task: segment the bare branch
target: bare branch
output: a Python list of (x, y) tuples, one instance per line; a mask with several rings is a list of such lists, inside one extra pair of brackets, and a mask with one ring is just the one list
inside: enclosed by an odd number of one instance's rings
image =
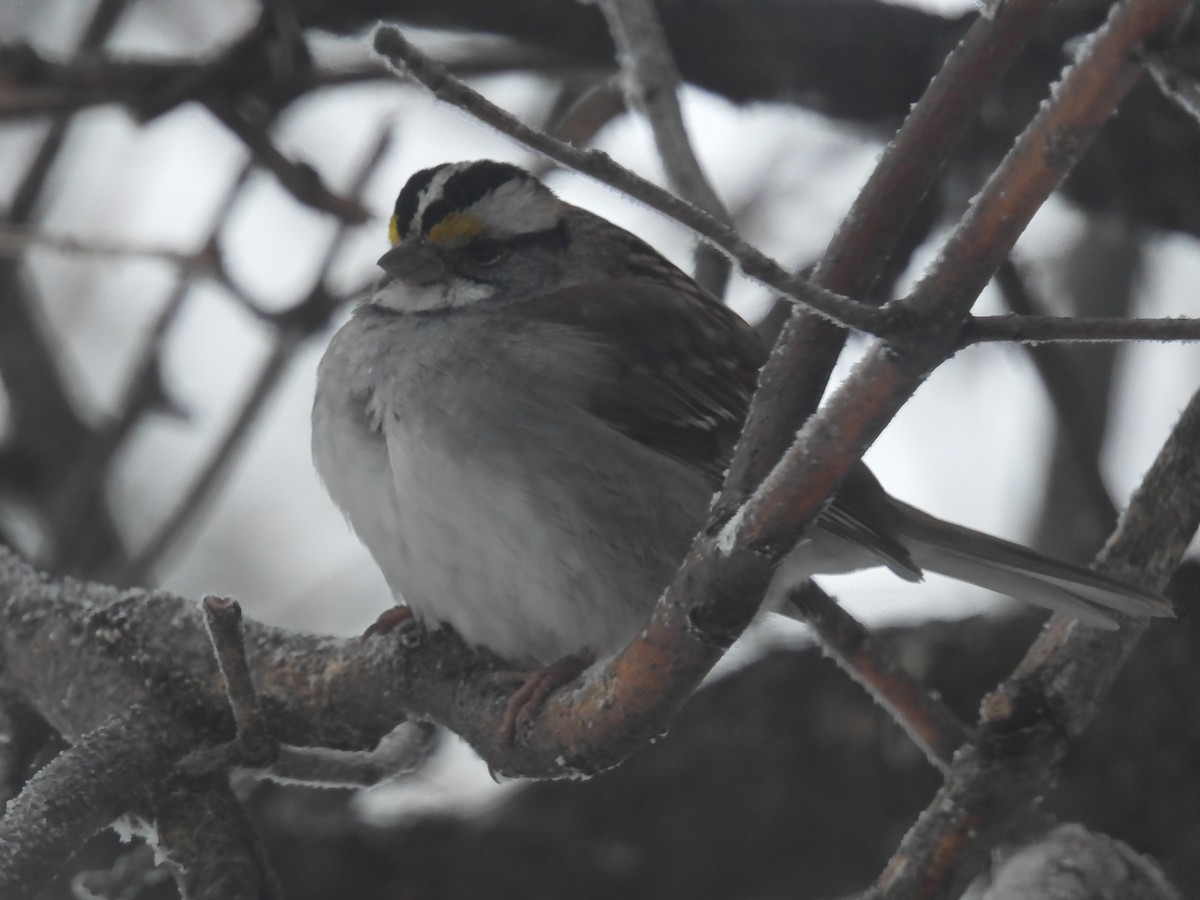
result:
[(873, 638), (868, 630), (811, 580), (790, 592), (789, 599), (799, 612), (801, 619), (812, 627), (821, 645), (843, 670), (868, 691), (876, 702), (883, 706), (936, 767), (944, 773), (948, 772), (954, 752), (967, 742), (967, 732), (956, 715), (917, 681)]
[(206, 629), (214, 650), (236, 728), (235, 741), (211, 747), (205, 746), (188, 753), (180, 763), (180, 774), (201, 777), (235, 767), (259, 778), (325, 787), (339, 786), (350, 787), (370, 786), (415, 770), (427, 757), (437, 732), (429, 724), (402, 722), (372, 750), (342, 751), (321, 747), (301, 747), (277, 743), (266, 721), (255, 689), (244, 642), (241, 610), (237, 601), (209, 596), (203, 602)]
[(1189, 4), (1186, 0), (1122, 3), (1076, 61), (974, 201), (965, 218), (946, 243), (933, 267), (913, 291), (908, 304), (919, 314), (936, 315), (941, 326), (957, 330), (962, 325), (946, 297), (976, 297), (982, 291), (1038, 208), (1078, 161), (1143, 71), (1130, 57), (1144, 39), (1169, 30)]
[[(671, 187), (677, 195), (706, 212), (731, 230), (734, 226), (732, 217), (702, 170), (684, 123), (679, 98), (682, 83), (656, 11), (648, 0), (600, 0), (599, 5), (605, 16), (617, 47), (625, 91), (631, 102), (648, 120)], [(702, 243), (697, 247), (696, 280), (717, 297), (723, 295), (729, 275), (729, 260), (710, 245)]]
[(963, 335), (962, 345), (998, 341), (1011, 341), (1023, 343), (1069, 342), (1074, 343), (1108, 343), (1129, 341), (1184, 342), (1200, 341), (1200, 319), (1184, 317), (1148, 318), (1111, 318), (1061, 317), (1045, 315), (1003, 315), (974, 317), (969, 320)]
[(191, 738), (188, 730), (151, 713), (147, 708), (135, 704), (114, 715), (82, 737), (37, 773), (8, 805), (0, 822), (0, 897), (33, 897), (89, 839), (140, 801), (142, 789), (164, 775)]
[[(1007, 684), (985, 706), (982, 738), (956, 755), (954, 773), (898, 849), (887, 869), (866, 898), (894, 900), (950, 897), (966, 863), (995, 843), (1009, 818), (1047, 790), (1062, 759), (1069, 736), (1075, 736), (1090, 719), (1123, 658), (1147, 626), (1145, 622), (1127, 623), (1121, 632), (1102, 633), (1057, 616)], [(1140, 74), (1132, 52), (1145, 40), (1168, 31), (1191, 4), (1156, 0), (1129, 0), (1115, 7), (1107, 24), (1084, 45), (1084, 51), (986, 186), (912, 297), (913, 307), (952, 332), (956, 325), (949, 315), (955, 298), (975, 295), (1002, 260), (1024, 224), (1081, 153)], [(1200, 467), (1195, 463), (1200, 442), (1200, 395), (1195, 396), (1131, 504), (1099, 567), (1121, 579), (1161, 591), (1200, 521)]]
[(241, 607), (236, 601), (209, 595), (202, 603), (207, 631), (214, 650), (223, 679), (237, 731), (236, 740), (241, 758), (249, 765), (269, 763), (277, 752), (276, 744), (263, 719), (245, 653), (243, 640)]
[(451, 75), (446, 68), (419, 51), (394, 27), (383, 25), (375, 31), (374, 46), (401, 77), (416, 79), (438, 98), (462, 110), (539, 153), (612, 186), (691, 229), (698, 236), (721, 248), (738, 262), (745, 274), (847, 326), (876, 334), (888, 325), (881, 311), (817, 287), (810, 282), (792, 274), (745, 242), (733, 231), (703, 211), (639, 177), (597, 150), (582, 151), (563, 143), (538, 130), (529, 128)]
[[(559, 108), (558, 114), (550, 117), (547, 130), (554, 136), (565, 143), (580, 146), (589, 143), (602, 128), (626, 111), (625, 98), (614, 78), (606, 77), (594, 81), (589, 87), (581, 92), (564, 87), (556, 104)], [(535, 166), (530, 169), (539, 177), (543, 177), (554, 165), (546, 159), (541, 167)], [(569, 102), (563, 102), (564, 97), (569, 98)]]
[[(985, 703), (980, 738), (956, 755), (952, 775), (900, 845), (890, 865), (867, 898), (947, 897), (966, 859), (996, 843), (1007, 820), (1050, 788), (1070, 741), (1087, 726), (1126, 655), (1147, 627), (1145, 622), (1126, 622), (1120, 631), (1099, 631), (1057, 615), (1009, 679)], [(1096, 568), (1119, 579), (1161, 591), (1200, 524), (1200, 395), (1195, 394), (1127, 510)]]
[(280, 151), (275, 145), (268, 130), (249, 121), (237, 112), (215, 102), (210, 102), (208, 106), (215, 116), (246, 145), (259, 165), (274, 175), (279, 184), (301, 203), (319, 211), (330, 213), (343, 222), (355, 224), (365, 222), (369, 216), (366, 210), (357, 200), (339, 195), (328, 187), (316, 169), (306, 163), (293, 160)]
[(428, 757), (436, 741), (437, 729), (426, 722), (403, 722), (393, 731), (381, 739), (375, 749), (363, 751), (341, 751), (325, 748), (279, 745), (278, 754), (268, 767), (259, 769), (247, 768), (248, 773), (259, 778), (290, 783), (299, 783), (325, 787), (368, 787), (418, 770)]
[[(1029, 40), (1045, 11), (1052, 5), (1050, 0), (1013, 0), (1004, 4), (993, 17), (978, 17), (908, 115), (837, 230), (812, 276), (817, 283), (852, 296), (868, 296), (913, 215), (991, 90)], [(760, 385), (716, 509), (718, 516), (727, 518), (747, 499), (791, 444), (793, 435), (816, 409), (845, 340), (844, 331), (816, 316), (793, 315), (783, 328), (770, 359), (760, 376)]]

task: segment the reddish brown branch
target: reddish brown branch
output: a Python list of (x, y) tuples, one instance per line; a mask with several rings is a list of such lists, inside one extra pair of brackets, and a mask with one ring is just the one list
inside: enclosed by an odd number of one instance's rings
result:
[(1169, 28), (1188, 3), (1184, 0), (1167, 0), (1121, 7), (1107, 27), (1088, 43), (1088, 51), (1063, 79), (1052, 101), (1043, 108), (991, 178), (912, 295), (897, 307), (916, 316), (910, 338), (901, 349), (883, 346), (874, 347), (856, 373), (804, 429), (798, 441), (766, 480), (745, 511), (746, 540), (755, 545), (788, 540), (813, 516), (853, 463), (931, 370), (954, 350), (965, 315), (1029, 220), (1083, 151), (1141, 72), (1131, 55), (1143, 39)]
[(1189, 6), (1188, 0), (1151, 0), (1118, 5), (1103, 29), (1083, 45), (1084, 51), (984, 187), (909, 300), (912, 309), (952, 329), (961, 329), (960, 315), (964, 302), (980, 294), (1036, 211), (1078, 161), (1143, 71), (1135, 53), (1146, 39), (1165, 36)]
[[(977, 114), (983, 100), (1029, 40), (1039, 19), (1051, 4), (1048, 0), (1018, 0), (1000, 5), (995, 18), (978, 17), (945, 62), (882, 155), (876, 167), (836, 231), (813, 275), (814, 282), (844, 295), (867, 296), (924, 195), (934, 183), (950, 155)], [(817, 316), (795, 314), (786, 325), (760, 378), (760, 392), (751, 408), (741, 443), (734, 457), (718, 507), (719, 515), (729, 515), (751, 494), (787, 449), (795, 433), (817, 407), (845, 339), (845, 330)]]
[[(913, 296), (896, 311), (918, 314), (901, 350), (878, 345), (822, 412), (809, 421), (793, 446), (721, 536), (698, 542), (641, 635), (593, 681), (576, 691), (551, 698), (544, 715), (526, 735), (527, 747), (491, 760), (499, 768), (528, 772), (554, 760), (559, 765), (609, 765), (656, 731), (754, 613), (771, 565), (787, 550), (870, 443), (932, 369), (953, 350), (967, 310), (1030, 217), (1072, 165), (1133, 82), (1138, 71), (1129, 54), (1144, 37), (1168, 27), (1185, 3), (1178, 0), (1116, 17), (1113, 24), (1088, 45), (1089, 50), (1006, 159)], [(399, 59), (406, 46), (398, 32), (381, 29), (375, 38), (378, 49)], [(760, 398), (785, 388), (765, 379)], [(445, 72), (430, 80), (435, 91), (446, 88)]]
[[(1078, 736), (1090, 721), (1125, 656), (1148, 626), (1142, 622), (1126, 622), (1119, 632), (1090, 629), (1068, 619), (1057, 617), (1032, 647), (1014, 674), (985, 701), (981, 737), (956, 757), (952, 775), (902, 843), (874, 889), (866, 895), (870, 900), (949, 897), (956, 875), (970, 854), (986, 850), (1001, 838), (1003, 825), (1051, 787), (1071, 739)], [(1194, 396), (1129, 507), (1097, 568), (1126, 581), (1162, 591), (1200, 523), (1200, 393)]]
[[(1021, 808), (1047, 790), (1066, 750), (1066, 740), (1088, 722), (1124, 655), (1147, 625), (1128, 623), (1121, 632), (1103, 633), (1058, 619), (1032, 649), (1012, 680), (992, 697), (984, 712), (985, 731), (980, 740), (956, 757), (955, 773), (902, 844), (869, 897), (896, 899), (949, 897), (964, 861), (996, 842), (1005, 823)], [(1057, 184), (1139, 75), (1133, 51), (1149, 37), (1167, 32), (1189, 5), (1185, 0), (1131, 0), (1115, 8), (1108, 24), (1086, 44), (1086, 50), (988, 184), (912, 298), (913, 309), (953, 330), (957, 325), (950, 316), (964, 296), (975, 296), (1047, 193)], [(1200, 444), (1200, 399), (1193, 400), (1131, 506), (1109, 549), (1110, 559), (1122, 559), (1123, 566), (1101, 566), (1117, 576), (1161, 591), (1200, 520), (1200, 469), (1195, 462)], [(1141, 561), (1141, 570), (1127, 567)], [(1151, 518), (1163, 529), (1154, 531)]]
[(926, 277), (902, 308), (916, 313), (922, 321), (902, 350), (877, 345), (821, 412), (809, 420), (792, 447), (720, 536), (698, 541), (643, 632), (607, 668), (602, 677), (571, 694), (554, 696), (527, 739), (533, 758), (573, 760), (586, 757), (604, 764), (626, 752), (618, 748), (646, 739), (681, 703), (694, 683), (753, 615), (770, 567), (791, 546), (856, 461), (930, 371), (953, 350), (964, 315), (1026, 223), (1076, 159), (1138, 75), (1130, 54), (1142, 40), (1171, 26), (1187, 2), (1157, 2), (1121, 7), (1111, 23), (1088, 43), (1088, 50), (997, 171)]
[[(995, 21), (982, 20), (953, 58), (949, 72), (936, 83), (887, 158), (889, 162), (850, 218), (841, 244), (830, 250), (831, 261), (857, 248), (865, 248), (867, 272), (861, 284), (870, 285), (912, 210), (893, 200), (897, 192), (914, 204), (933, 181), (944, 159), (972, 117), (983, 94), (993, 84), (1028, 37), (1046, 2), (1027, 1), (1005, 4)], [(699, 637), (673, 612), (654, 617), (645, 641), (631, 657), (621, 656), (612, 671), (620, 675), (588, 692), (579, 720), (588, 721), (601, 710), (620, 709), (622, 720), (606, 722), (628, 735), (630, 722), (656, 715), (661, 718), (691, 691), (688, 682), (704, 672), (758, 601), (769, 560), (753, 551), (737, 562), (717, 563), (710, 544), (708, 559), (694, 553), (673, 588), (688, 598), (679, 605), (702, 607), (687, 614), (693, 621), (712, 618), (714, 609), (723, 608), (716, 626), (710, 621), (705, 627), (718, 633)], [(811, 411), (811, 405), (793, 406), (779, 415), (786, 399), (798, 396), (801, 383), (791, 371), (780, 376), (779, 352), (767, 369), (747, 434), (734, 463), (733, 494), (738, 501), (772, 466), (799, 422)], [(463, 107), (540, 151), (611, 180), (611, 172), (596, 167), (594, 158), (573, 154), (547, 142), (447, 77), (446, 73), (415, 52), (395, 30), (377, 31), (376, 47), (446, 101)], [(750, 274), (761, 274), (741, 247), (708, 222), (681, 213), (671, 204), (654, 204), (713, 239), (718, 234)], [(790, 359), (827, 358), (828, 330), (819, 328), (814, 340), (789, 337)], [(567, 735), (561, 748), (539, 750), (570, 761), (580, 755), (579, 735)], [(832, 492), (836, 479), (816, 483), (814, 504)], [(860, 227), (864, 209), (888, 210)], [(663, 687), (655, 669), (673, 671), (672, 684)], [(701, 587), (710, 578), (719, 581), (706, 598)], [(828, 313), (840, 306), (815, 304)], [(620, 690), (619, 697), (605, 696), (608, 689)], [(612, 183), (629, 190), (625, 178)], [(640, 657), (644, 668), (626, 662)], [(688, 566), (694, 564), (703, 575), (690, 573)], [(648, 727), (641, 721), (632, 731)], [(885, 195), (894, 202), (879, 203)], [(649, 199), (639, 190), (638, 199)]]
[(967, 740), (967, 733), (958, 717), (914, 678), (873, 638), (868, 630), (811, 580), (791, 592), (789, 599), (812, 628), (825, 651), (881, 705), (890, 713), (934, 765), (944, 772), (948, 772), (953, 755)]

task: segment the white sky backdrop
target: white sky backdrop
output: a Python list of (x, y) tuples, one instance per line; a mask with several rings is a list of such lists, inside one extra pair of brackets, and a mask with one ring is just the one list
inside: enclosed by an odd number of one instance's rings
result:
[[(190, 597), (222, 592), (239, 598), (250, 616), (290, 627), (349, 635), (359, 633), (391, 602), (382, 579), (318, 484), (309, 459), (309, 409), (322, 338), (300, 353), (213, 508), (185, 548), (162, 568), (162, 585)], [(1051, 411), (1031, 366), (1019, 347), (989, 346), (966, 351), (937, 371), (867, 455), (886, 486), (900, 497), (955, 521), (1020, 540), (1036, 510), (1039, 486), (1031, 477), (1048, 447)], [(242, 146), (204, 112), (184, 106), (141, 128), (119, 109), (101, 108), (78, 117), (42, 211), (45, 227), (70, 236), (192, 249), (245, 156)], [(818, 255), (881, 149), (794, 107), (738, 106), (689, 89), (685, 109), (702, 160), (726, 202), (735, 209), (771, 187), (746, 237), (785, 264), (804, 264)], [(267, 331), (218, 290), (198, 287), (170, 338), (165, 376), (168, 389), (192, 415), (185, 423), (154, 418), (122, 455), (112, 497), (127, 537), (136, 547), (154, 532), (232, 414), (269, 345)], [(411, 88), (392, 85), (332, 92), (292, 109), (277, 133), (279, 148), (316, 166), (335, 189), (342, 189), (385, 118), (395, 121), (397, 140), (371, 186), (368, 203), (377, 218), (355, 234), (335, 269), (340, 286), (361, 283), (386, 245), (386, 218), (398, 189), (414, 170), (443, 161), (484, 157), (530, 162), (528, 152)], [(86, 415), (103, 416), (119, 396), (139, 341), (172, 283), (170, 267), (150, 261), (113, 261), (35, 252), (29, 264)], [(287, 307), (305, 290), (334, 228), (331, 221), (298, 205), (267, 175), (255, 175), (221, 242), (234, 278), (271, 306)], [(1186, 346), (1139, 345), (1126, 350), (1123, 364), (1137, 379), (1121, 382), (1104, 471), (1120, 504), (1129, 496), (1199, 379), (1200, 351)], [(213, 0), (197, 5), (145, 0), (133, 3), (111, 45), (130, 54), (202, 55), (246, 26), (258, 9), (251, 1)], [(986, 594), (935, 577), (916, 586), (878, 571), (825, 581), (854, 612), (873, 622), (965, 614), (997, 606)], [(1140, 315), (1197, 314), (1193, 285), (1200, 283), (1200, 249), (1193, 239), (1174, 236), (1157, 241), (1148, 258)], [(597, 211), (649, 240), (686, 269), (692, 244), (683, 230), (587, 179), (558, 173), (549, 182), (564, 198)], [(62, 52), (80, 21), (80, 0), (5, 0), (0, 5), (0, 39), (24, 37), (46, 52)], [(468, 751), (451, 746), (420, 783), (433, 798), (488, 795), (491, 782)], [(1062, 204), (1052, 202), (1038, 217), (1019, 247), (1025, 263), (1053, 262), (1077, 234), (1078, 218)], [(660, 180), (647, 128), (625, 118), (603, 131), (597, 144), (625, 164)], [(538, 79), (506, 75), (475, 82), (490, 98), (520, 115), (535, 117), (547, 101)], [(7, 202), (29, 147), (41, 129), (27, 125), (0, 129), (0, 196)], [(731, 304), (753, 319), (769, 300), (760, 286), (740, 278), (731, 288)], [(362, 41), (320, 40), (319, 53), (365, 53)], [(960, 10), (970, 4), (925, 0), (922, 6)], [(1001, 311), (989, 291), (978, 311)]]

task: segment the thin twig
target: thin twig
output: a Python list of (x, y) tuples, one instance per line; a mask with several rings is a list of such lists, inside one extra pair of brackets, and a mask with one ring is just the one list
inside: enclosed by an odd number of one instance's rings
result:
[(954, 752), (967, 742), (968, 734), (957, 716), (944, 704), (908, 673), (898, 661), (872, 638), (869, 631), (813, 581), (807, 580), (789, 593), (789, 600), (796, 608), (803, 622), (811, 626), (823, 649), (887, 711), (924, 753), (929, 761), (944, 773), (949, 771)]
[(266, 765), (277, 755), (277, 745), (263, 719), (246, 656), (242, 630), (242, 614), (240, 605), (232, 599), (208, 595), (202, 602), (206, 628), (219, 666), (237, 731), (236, 740), (241, 758), (249, 765)]
[(428, 757), (436, 742), (438, 729), (431, 724), (423, 722), (404, 722), (382, 738), (375, 749), (367, 751), (343, 751), (318, 747), (300, 747), (279, 743), (277, 754), (268, 766), (260, 769), (246, 768), (247, 774), (264, 779), (306, 784), (322, 787), (368, 787), (416, 771)]
[(695, 206), (637, 176), (598, 150), (580, 150), (527, 126), (451, 75), (446, 68), (419, 51), (394, 26), (382, 25), (376, 29), (373, 45), (400, 77), (415, 79), (441, 100), (459, 108), (533, 150), (607, 184), (690, 228), (695, 234), (721, 248), (740, 265), (746, 275), (850, 328), (874, 334), (885, 333), (889, 326), (887, 313), (821, 288), (789, 272), (740, 238), (735, 232)]
[(1044, 315), (1002, 315), (971, 317), (963, 331), (962, 345), (999, 341), (1026, 343), (1070, 342), (1075, 343), (1108, 343), (1128, 341), (1187, 342), (1200, 341), (1200, 318), (1178, 317), (1149, 318), (1063, 317)]
[[(695, 153), (684, 122), (679, 100), (682, 82), (656, 10), (648, 0), (600, 0), (599, 5), (606, 18), (617, 49), (626, 94), (632, 105), (642, 113), (650, 124), (668, 181), (676, 194), (708, 213), (728, 228), (734, 229), (732, 217), (706, 176)], [(730, 272), (729, 259), (709, 244), (700, 241), (696, 253), (696, 280), (716, 296), (723, 296)]]
[[(200, 99), (214, 92), (231, 97), (230, 84), (238, 96), (261, 96), (268, 92), (278, 111), (292, 101), (324, 89), (378, 82), (394, 83), (394, 76), (376, 59), (336, 66), (290, 65), (285, 73), (265, 68), (253, 75), (227, 59), (200, 58), (184, 60), (111, 58), (93, 53), (66, 60), (49, 58), (30, 46), (5, 47), (0, 54), (0, 77), (6, 89), (0, 95), (0, 121), (71, 114), (99, 105), (122, 104), (137, 116), (158, 115), (186, 100)], [(458, 44), (446, 66), (459, 77), (476, 77), (517, 72), (557, 77), (580, 73), (580, 65), (559, 55), (542, 52), (528, 45), (499, 44), (486, 39)], [(263, 32), (257, 30), (247, 37), (261, 41)], [(108, 0), (109, 5), (123, 5), (129, 0)]]
[[(232, 280), (225, 268), (214, 237), (210, 236), (201, 249), (192, 252), (169, 248), (92, 237), (86, 238), (51, 233), (43, 230), (8, 225), (0, 227), (0, 257), (18, 257), (35, 248), (58, 253), (88, 255), (110, 258), (152, 259), (172, 264), (186, 278), (201, 275), (208, 277), (257, 314), (261, 314), (244, 289)], [(243, 174), (235, 182), (239, 187), (244, 181)], [(222, 204), (221, 211), (227, 210), (229, 204)]]

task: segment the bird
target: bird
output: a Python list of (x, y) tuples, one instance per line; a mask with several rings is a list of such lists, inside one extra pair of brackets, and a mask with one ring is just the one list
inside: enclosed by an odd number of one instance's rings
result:
[[(333, 337), (319, 364), (312, 416), (312, 457), (327, 491), (376, 561), (401, 609), (426, 628), (449, 626), (466, 641), (521, 667), (550, 667), (565, 659), (593, 660), (619, 651), (640, 631), (704, 523), (747, 415), (766, 351), (753, 327), (644, 241), (604, 218), (562, 200), (525, 169), (499, 161), (444, 163), (413, 174), (398, 194), (389, 223), (389, 248), (377, 262), (382, 273)], [(1172, 616), (1170, 604), (1152, 592), (935, 517), (889, 495), (865, 464), (858, 463), (788, 559), (789, 571), (806, 577), (883, 566), (907, 581), (933, 571), (1112, 629), (1125, 617)]]

